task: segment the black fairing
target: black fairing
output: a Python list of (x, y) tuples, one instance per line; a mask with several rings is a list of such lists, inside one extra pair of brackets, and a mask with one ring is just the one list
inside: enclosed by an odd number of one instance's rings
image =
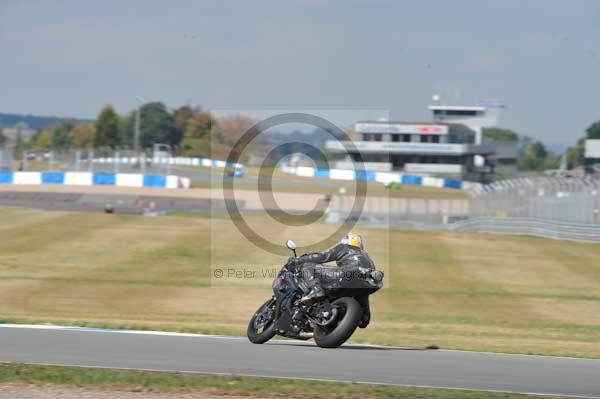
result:
[[(368, 304), (368, 296), (382, 288), (382, 282), (376, 282), (359, 274), (356, 270), (350, 271), (337, 267), (322, 267), (319, 274), (322, 286), (326, 293), (326, 301), (333, 301), (338, 298), (345, 297), (352, 297), (358, 300), (361, 305)], [(281, 335), (296, 338), (302, 330), (295, 322), (292, 315), (300, 309), (294, 302), (299, 298), (307, 293), (308, 289), (302, 281), (298, 281), (294, 274), (283, 268), (272, 286), (277, 305), (275, 313), (276, 328)]]

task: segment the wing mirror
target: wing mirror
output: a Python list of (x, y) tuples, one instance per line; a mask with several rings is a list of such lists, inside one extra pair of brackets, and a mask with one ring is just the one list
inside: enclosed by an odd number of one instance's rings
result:
[(291, 240), (288, 240), (286, 243), (287, 248), (293, 251), (295, 257), (296, 255), (296, 250), (297, 246), (295, 242)]

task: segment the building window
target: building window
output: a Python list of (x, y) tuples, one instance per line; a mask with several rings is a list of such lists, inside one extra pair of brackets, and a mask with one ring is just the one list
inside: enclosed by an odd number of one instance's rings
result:
[(466, 116), (476, 116), (477, 114), (477, 112), (476, 111), (466, 110), (452, 110), (454, 111), (449, 111), (448, 110), (447, 115)]
[(393, 134), (392, 137), (392, 142), (399, 142), (401, 137), (397, 134)]
[(420, 138), (420, 142), (423, 143), (429, 142), (428, 141), (428, 136), (426, 135), (421, 135)]
[(382, 136), (382, 134), (374, 134), (374, 141), (378, 141), (378, 142), (382, 141), (383, 134)]
[(435, 143), (439, 143), (440, 141), (440, 136), (438, 135), (432, 135), (431, 138), (432, 138), (432, 142)]
[(434, 110), (434, 115), (458, 116), (475, 116), (477, 115), (477, 111), (473, 110)]

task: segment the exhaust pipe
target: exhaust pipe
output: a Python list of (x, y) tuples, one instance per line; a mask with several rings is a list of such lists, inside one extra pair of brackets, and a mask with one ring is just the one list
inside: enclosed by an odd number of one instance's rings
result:
[(302, 338), (309, 339), (314, 337), (314, 333), (312, 332), (301, 332), (297, 335)]

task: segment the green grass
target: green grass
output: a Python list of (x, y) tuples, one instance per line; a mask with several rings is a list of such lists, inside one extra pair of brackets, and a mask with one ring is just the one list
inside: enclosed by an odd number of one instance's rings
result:
[(1, 364), (0, 369), (0, 383), (47, 384), (56, 384), (96, 389), (103, 389), (143, 392), (183, 393), (192, 392), (204, 392), (214, 395), (234, 395), (269, 398), (308, 398), (326, 399), (349, 398), (379, 398), (478, 399), (482, 398), (497, 399), (505, 399), (534, 398), (529, 395), (458, 390), (408, 387), (332, 382), (307, 381), (287, 379), (217, 376), (194, 374), (166, 373), (49, 366), (10, 364)]
[[(0, 319), (5, 322), (48, 323), (118, 328), (152, 329), (221, 334), (244, 334), (249, 317), (271, 293), (269, 276), (262, 277), (261, 272), (277, 270), (290, 254), (282, 245), (291, 237), (301, 246), (300, 252), (325, 249), (326, 245), (310, 246), (316, 239), (333, 233), (338, 226), (317, 223), (302, 227), (281, 226), (259, 212), (244, 215), (251, 226), (268, 239), (282, 244), (281, 256), (267, 253), (247, 241), (224, 214), (147, 218), (134, 216), (0, 209)], [(600, 358), (600, 246), (536, 238), (486, 234), (392, 230), (360, 228), (372, 257), (386, 273), (385, 288), (372, 296), (373, 321), (367, 329), (358, 331), (352, 338), (353, 342), (418, 347), (436, 346), (440, 348)], [(257, 271), (257, 278), (212, 278), (214, 269)]]

